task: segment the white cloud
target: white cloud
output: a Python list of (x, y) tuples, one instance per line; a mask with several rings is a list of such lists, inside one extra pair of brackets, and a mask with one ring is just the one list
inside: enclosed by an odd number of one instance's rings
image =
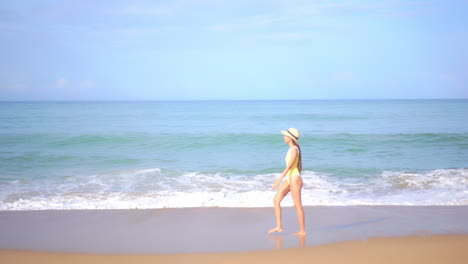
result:
[(84, 80), (80, 83), (80, 87), (83, 88), (93, 88), (97, 85), (96, 84), (93, 80)]
[(70, 91), (77, 90), (94, 88), (96, 85), (95, 81), (90, 79), (83, 79), (82, 81), (78, 82), (71, 82), (64, 77), (60, 77), (56, 82), (55, 88), (60, 89), (66, 88), (66, 89)]
[(221, 25), (214, 25), (213, 27), (212, 25), (212, 30), (215, 31), (223, 31), (227, 28), (225, 26)]
[(447, 74), (443, 74), (439, 75), (439, 79), (444, 81), (448, 81), (452, 82), (457, 81), (457, 79), (455, 75), (450, 73), (445, 73)]
[(68, 82), (64, 77), (62, 77), (56, 81), (56, 88), (60, 88), (59, 89), (64, 87)]
[(147, 5), (132, 5), (113, 10), (113, 13), (122, 15), (126, 15), (149, 16), (154, 16), (159, 17), (170, 16), (176, 13), (177, 8), (178, 10), (178, 5), (176, 4), (168, 5), (170, 4), (164, 5), (159, 5), (149, 4)]
[(0, 90), (4, 90), (17, 91), (22, 90), (27, 87), (26, 86), (25, 84), (16, 83), (18, 84), (14, 84), (8, 85), (0, 86)]
[(438, 79), (446, 83), (447, 84), (453, 85), (455, 87), (461, 88), (465, 87), (464, 89), (466, 90), (466, 80), (462, 79), (464, 78), (459, 75), (451, 73), (443, 73), (445, 74), (440, 74), (438, 77)]
[(292, 40), (300, 40), (304, 39), (308, 37), (308, 34), (304, 33), (296, 32), (284, 32), (280, 33), (275, 33), (268, 35), (261, 36), (263, 37), (261, 38), (272, 40), (287, 40), (285, 41)]
[[(311, 1), (283, 1), (265, 1), (264, 4), (269, 6), (268, 11), (248, 16), (234, 18), (227, 21), (219, 22), (223, 24), (222, 29), (249, 29), (270, 28), (274, 30), (279, 28), (290, 27), (305, 30), (312, 32), (319, 30), (331, 29), (346, 30), (350, 27), (347, 22), (343, 22), (343, 18), (349, 17), (370, 16), (395, 15), (402, 13), (400, 12), (416, 9), (418, 10), (426, 6), (422, 3), (416, 2), (411, 4), (407, 3), (381, 2), (377, 2), (363, 3), (359, 1), (344, 1), (336, 2), (323, 0)], [(211, 28), (214, 30), (222, 28), (216, 25)], [(336, 17), (340, 19), (329, 19)]]
[(344, 71), (346, 72), (341, 72), (336, 74), (332, 76), (332, 79), (335, 80), (351, 81), (356, 79), (356, 77), (354, 73), (350, 71)]

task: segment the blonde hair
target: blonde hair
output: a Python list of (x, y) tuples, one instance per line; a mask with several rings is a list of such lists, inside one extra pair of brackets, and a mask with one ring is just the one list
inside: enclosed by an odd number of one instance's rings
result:
[(298, 164), (297, 169), (298, 167), (299, 172), (302, 172), (302, 153), (299, 143), (293, 140), (292, 139), (293, 144), (298, 147), (299, 152), (298, 155)]

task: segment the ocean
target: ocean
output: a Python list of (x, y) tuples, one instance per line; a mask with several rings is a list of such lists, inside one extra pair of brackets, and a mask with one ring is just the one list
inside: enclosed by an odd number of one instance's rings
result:
[[(271, 188), (285, 166), (284, 157), (288, 149), (280, 131), (293, 127), (299, 129), (303, 163), (303, 205), (468, 205), (468, 100), (300, 100), (295, 101), (139, 101), (105, 102), (0, 102), (0, 210), (177, 208), (182, 207), (273, 207), (272, 200), (275, 193)], [(292, 200), (289, 195), (283, 202), (283, 206), (293, 206)]]

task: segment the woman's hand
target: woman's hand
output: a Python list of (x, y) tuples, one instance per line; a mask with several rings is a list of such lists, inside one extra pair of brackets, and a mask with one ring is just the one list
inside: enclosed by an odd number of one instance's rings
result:
[(277, 189), (280, 183), (280, 181), (276, 181), (272, 188), (273, 190)]

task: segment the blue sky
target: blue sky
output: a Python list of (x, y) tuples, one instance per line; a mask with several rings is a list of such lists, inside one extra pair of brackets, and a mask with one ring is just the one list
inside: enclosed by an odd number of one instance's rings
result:
[(288, 1), (284, 0), (256, 1), (191, 0), (181, 1), (86, 1), (17, 0), (0, 2), (0, 101), (19, 100), (161, 100), (272, 99), (411, 99), (468, 98), (468, 1), (455, 0), (425, 1)]

